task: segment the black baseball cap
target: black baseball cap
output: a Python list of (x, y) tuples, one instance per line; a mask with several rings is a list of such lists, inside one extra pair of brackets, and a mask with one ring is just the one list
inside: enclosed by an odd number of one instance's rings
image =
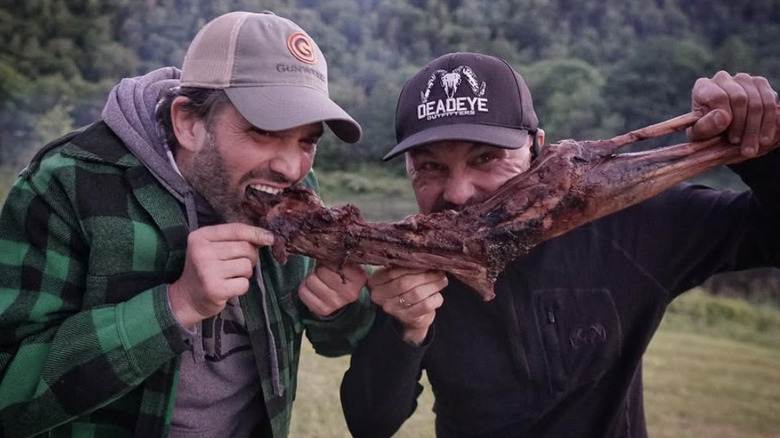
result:
[(526, 143), (529, 133), (537, 132), (538, 122), (530, 92), (523, 78), (503, 59), (483, 54), (460, 52), (443, 55), (433, 60), (407, 81), (400, 94), (396, 112), (396, 145), (383, 159), (388, 160), (416, 147), (435, 142), (449, 140), (473, 141), (508, 149), (518, 149)]

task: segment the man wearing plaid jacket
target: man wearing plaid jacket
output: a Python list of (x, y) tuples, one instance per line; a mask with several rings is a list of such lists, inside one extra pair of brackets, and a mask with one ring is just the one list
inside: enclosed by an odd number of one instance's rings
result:
[(250, 191), (271, 198), (290, 185), (301, 183), (318, 188), (311, 168), (318, 140), (326, 124), (342, 141), (357, 142), (361, 127), (328, 97), (326, 61), (316, 44), (294, 22), (269, 14), (226, 13), (206, 25), (192, 42), (181, 70), (169, 67), (120, 82), (111, 92), (100, 121), (55, 141), (43, 148), (18, 178), (0, 215), (0, 437), (37, 436), (119, 437), (192, 436), (287, 436), (303, 331), (321, 355), (348, 354), (370, 325), (374, 314), (365, 294), (366, 273), (358, 266), (329, 267), (297, 255), (282, 266), (269, 255), (273, 234), (253, 226), (241, 203)]

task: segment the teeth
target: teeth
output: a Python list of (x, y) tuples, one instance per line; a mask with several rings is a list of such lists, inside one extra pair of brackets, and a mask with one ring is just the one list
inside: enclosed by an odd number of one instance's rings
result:
[(272, 187), (264, 185), (256, 184), (250, 185), (250, 187), (257, 191), (258, 191), (274, 195), (277, 195), (282, 192), (282, 189)]

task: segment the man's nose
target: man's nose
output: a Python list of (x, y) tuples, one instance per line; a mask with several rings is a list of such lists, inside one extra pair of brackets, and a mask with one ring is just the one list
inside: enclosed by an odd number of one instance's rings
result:
[(467, 205), (469, 200), (470, 200), (476, 195), (476, 189), (474, 184), (470, 180), (470, 179), (461, 175), (454, 175), (448, 179), (443, 196), (444, 200), (449, 203), (460, 206)]
[(297, 141), (293, 139), (285, 139), (278, 145), (276, 153), (270, 164), (271, 171), (283, 176), (289, 181), (297, 181), (302, 178), (301, 169), (303, 158), (303, 152), (299, 146)]

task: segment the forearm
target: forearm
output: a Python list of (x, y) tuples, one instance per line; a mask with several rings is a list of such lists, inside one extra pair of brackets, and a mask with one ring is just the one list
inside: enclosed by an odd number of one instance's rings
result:
[[(731, 167), (741, 177), (744, 183), (750, 187), (752, 195), (752, 201), (749, 207), (747, 218), (752, 226), (755, 239), (758, 243), (753, 253), (759, 258), (752, 264), (780, 266), (780, 229), (776, 226), (780, 220), (780, 179), (777, 174), (780, 169), (780, 150), (776, 150), (766, 155)], [(751, 261), (749, 257), (743, 256), (744, 260)]]
[(363, 288), (357, 301), (345, 306), (332, 317), (322, 318), (316, 318), (311, 315), (303, 320), (307, 337), (318, 354), (329, 357), (335, 357), (351, 353), (355, 348), (368, 333), (374, 320), (375, 308), (371, 301), (367, 290)]
[[(0, 386), (0, 423), (13, 426), (12, 430), (4, 431), (11, 436), (14, 430), (21, 432), (42, 431), (99, 407), (118, 398), (141, 383), (164, 363), (170, 361), (185, 347), (172, 326), (173, 322), (164, 306), (164, 287), (144, 292), (125, 302), (76, 313), (40, 332), (21, 339), (16, 343), (19, 347), (5, 368)], [(35, 323), (29, 323), (16, 330), (34, 329)]]
[(352, 355), (350, 367), (345, 373), (341, 386), (341, 396), (342, 406), (347, 424), (354, 437), (375, 437), (392, 436), (416, 409), (418, 396), (422, 390), (419, 380), (421, 376), (422, 360), (433, 333), (429, 333), (428, 339), (420, 346), (410, 345), (402, 340), (392, 319), (384, 313), (379, 313), (371, 332)]
[(775, 150), (767, 155), (730, 166), (733, 171), (738, 174), (745, 184), (749, 186), (762, 207), (768, 209), (774, 214), (780, 216), (780, 206), (778, 202), (780, 198), (780, 178), (777, 177), (780, 170), (780, 150)]

